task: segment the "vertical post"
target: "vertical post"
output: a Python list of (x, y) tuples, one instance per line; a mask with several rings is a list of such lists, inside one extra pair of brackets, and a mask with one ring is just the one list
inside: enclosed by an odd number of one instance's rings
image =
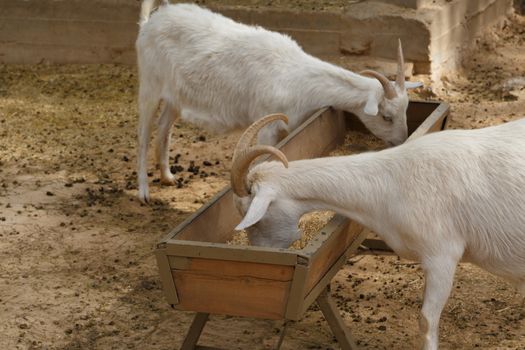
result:
[(326, 289), (322, 291), (317, 299), (317, 303), (330, 327), (340, 346), (342, 350), (354, 350), (358, 349), (358, 348), (353, 339), (349, 330), (345, 325), (343, 320), (335, 304), (329, 295), (329, 284)]
[(280, 350), (285, 336), (286, 331), (290, 322), (293, 322), (289, 320), (285, 320), (283, 326), (279, 339), (278, 343), (276, 347), (276, 350)]
[(196, 346), (201, 334), (204, 327), (209, 318), (209, 313), (197, 313), (194, 318), (186, 336), (180, 350), (195, 350)]

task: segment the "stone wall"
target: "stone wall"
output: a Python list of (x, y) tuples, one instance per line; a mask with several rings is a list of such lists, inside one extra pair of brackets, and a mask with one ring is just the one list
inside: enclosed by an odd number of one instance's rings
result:
[(514, 6), (517, 13), (524, 15), (525, 13), (525, 0), (514, 0)]
[[(300, 12), (284, 9), (233, 7), (222, 7), (213, 9), (243, 23), (257, 24), (267, 28), (289, 34), (309, 53), (321, 57), (347, 55), (358, 58), (395, 60), (397, 39), (402, 38), (406, 60), (412, 63), (416, 73), (426, 73), (439, 74), (440, 70), (456, 68), (461, 59), (461, 52), (486, 29), (499, 21), (512, 10), (513, 0), (396, 0), (395, 4), (390, 0), (370, 0), (353, 4), (346, 13), (326, 12)], [(107, 62), (135, 64), (134, 44), (138, 29), (137, 23), (140, 1), (122, 0), (0, 0), (0, 62), (23, 63), (36, 63), (44, 61), (60, 63), (98, 63)]]
[(88, 1), (70, 0), (0, 0), (0, 61), (16, 63), (37, 63), (43, 61), (62, 63), (95, 63), (102, 62), (135, 63), (134, 43), (138, 28), (137, 24), (138, 14), (140, 4), (136, 1), (112, 0), (92, 0)]

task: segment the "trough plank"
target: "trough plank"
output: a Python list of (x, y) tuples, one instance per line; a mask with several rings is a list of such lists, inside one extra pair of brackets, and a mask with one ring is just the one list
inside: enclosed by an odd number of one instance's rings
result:
[[(409, 141), (422, 136), (429, 133), (439, 131), (444, 129), (444, 121), (448, 114), (450, 106), (446, 103), (441, 103), (436, 107), (434, 107), (430, 115), (426, 118), (422, 119), (420, 124), (414, 132), (410, 136), (408, 140)], [(417, 103), (414, 103), (413, 110), (413, 115), (427, 115), (420, 110), (426, 108), (431, 108), (429, 103), (425, 104), (421, 102)], [(410, 125), (410, 118), (409, 119), (409, 127)], [(408, 112), (411, 112), (410, 108)]]
[(180, 302), (176, 307), (178, 309), (209, 313), (269, 319), (280, 319), (284, 318), (285, 304), (289, 293), (290, 281), (278, 281), (247, 276), (241, 278), (215, 275), (207, 273), (182, 270), (172, 270)]
[(186, 270), (198, 273), (232, 277), (250, 277), (273, 280), (280, 281), (291, 281), (294, 270), (293, 266), (258, 263), (250, 263), (246, 262), (196, 258), (170, 257), (170, 265), (173, 270)]
[(336, 226), (327, 225), (323, 230), (332, 230), (330, 237), (315, 253), (312, 257), (308, 275), (307, 277), (305, 290), (307, 295), (318, 282), (326, 273), (357, 237), (362, 230), (362, 226), (355, 222), (345, 219), (336, 221)]
[[(343, 113), (328, 108), (324, 108), (317, 112), (299, 127), (295, 130), (277, 146), (287, 157), (290, 161), (294, 160), (318, 157), (328, 153), (344, 140), (345, 126), (345, 119)], [(233, 202), (233, 195), (230, 187), (226, 187), (206, 205), (202, 207), (194, 214), (182, 223), (163, 240), (170, 239), (222, 243), (231, 238), (233, 228), (241, 219)]]

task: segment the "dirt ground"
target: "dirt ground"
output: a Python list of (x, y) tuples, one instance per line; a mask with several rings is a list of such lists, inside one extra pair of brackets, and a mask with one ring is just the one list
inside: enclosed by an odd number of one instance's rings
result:
[[(47, 65), (25, 66), (0, 65), (0, 335), (0, 349), (169, 349), (178, 348), (193, 314), (171, 310), (164, 300), (152, 248), (158, 240), (227, 184), (232, 147), (238, 135), (217, 136), (183, 123), (177, 123), (173, 131), (172, 162), (183, 187), (160, 187), (157, 172), (152, 165), (150, 181), (153, 202), (152, 206), (143, 206), (136, 200), (135, 157), (137, 116), (136, 105), (137, 78), (135, 67), (107, 65)], [(411, 349), (416, 347), (423, 278), (419, 265), (393, 256), (359, 256), (351, 259), (332, 282), (334, 295), (347, 324), (365, 349)], [(455, 76), (447, 76), (442, 90), (423, 89), (412, 97), (446, 100), (452, 105), (448, 128), (475, 128), (496, 124), (525, 116), (525, 18), (513, 17), (503, 28), (486, 35), (466, 62), (465, 71)], [(462, 264), (457, 271), (454, 290), (441, 318), (441, 349), (525, 349), (525, 312), (520, 305), (522, 298), (511, 285), (469, 264)], [(205, 329), (203, 343), (228, 349), (269, 349), (276, 342), (282, 322), (215, 316)], [(314, 306), (302, 320), (291, 325), (283, 349), (337, 349), (337, 344), (318, 310)]]

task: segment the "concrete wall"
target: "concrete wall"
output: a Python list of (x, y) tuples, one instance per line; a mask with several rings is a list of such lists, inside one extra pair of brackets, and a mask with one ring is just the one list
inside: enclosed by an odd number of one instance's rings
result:
[(399, 6), (416, 9), (431, 5), (436, 2), (434, 1), (436, 0), (372, 0), (370, 1), (375, 1), (387, 3)]
[[(213, 9), (241, 22), (261, 25), (269, 29), (289, 34), (308, 52), (317, 56), (338, 56), (342, 54), (357, 58), (365, 57), (395, 60), (397, 39), (402, 38), (406, 60), (412, 63), (416, 73), (432, 73), (436, 78), (444, 68), (455, 69), (460, 61), (462, 50), (486, 29), (499, 21), (512, 10), (513, 0), (394, 0), (402, 6), (395, 5), (392, 0), (371, 0), (353, 4), (346, 13), (324, 12), (299, 12), (283, 9), (222, 7)], [(36, 63), (44, 61), (60, 63), (96, 63), (107, 62), (135, 64), (134, 44), (138, 29), (137, 24), (140, 0), (0, 0), (0, 62), (17, 63)]]
[[(43, 60), (60, 63), (87, 63), (106, 62), (135, 63), (134, 44), (138, 28), (137, 23), (140, 3), (136, 1), (106, 0), (83, 1), (75, 0), (30, 0), (24, 1), (0, 0), (0, 62), (35, 63)], [(309, 12), (297, 13), (292, 11), (267, 9), (223, 8), (213, 8), (225, 15), (243, 23), (256, 24), (288, 34), (298, 41), (303, 48), (311, 54), (324, 56), (337, 55), (343, 52), (355, 54), (366, 54), (389, 58), (394, 54), (386, 54), (382, 47), (396, 39), (394, 36), (399, 35), (402, 24), (399, 20), (393, 20), (391, 32), (389, 22), (382, 32), (370, 19), (356, 20), (349, 19), (337, 13), (321, 12), (322, 13)], [(375, 31), (377, 40), (372, 40), (371, 36)], [(416, 57), (407, 51), (408, 59)], [(366, 38), (360, 38), (366, 32)]]
[[(62, 63), (95, 63), (100, 62), (135, 63), (134, 45), (138, 28), (137, 24), (140, 2), (119, 0), (28, 0), (24, 1), (0, 0), (0, 62), (23, 63), (37, 63), (43, 61)], [(423, 38), (421, 45), (412, 35), (414, 28), (405, 24), (403, 17), (397, 16), (375, 20), (374, 9), (391, 6), (378, 3), (372, 5), (370, 17), (355, 18), (350, 14), (323, 12), (297, 12), (280, 9), (213, 8), (240, 22), (259, 25), (288, 34), (298, 41), (305, 51), (318, 56), (336, 56), (341, 54), (366, 55), (384, 58), (395, 58), (395, 43), (398, 37), (404, 39), (407, 47), (405, 55), (408, 60), (417, 60), (428, 61), (423, 48), (428, 45), (428, 34), (425, 34), (424, 25), (416, 20), (412, 21)], [(398, 7), (393, 6), (399, 13)]]
[(432, 35), (430, 48), (431, 66), (431, 71), (436, 80), (448, 70), (454, 70), (460, 66), (463, 55), (471, 46), (475, 38), (483, 34), (484, 31), (499, 23), (508, 15), (513, 12), (512, 5), (512, 0), (488, 0), (466, 1), (453, 1), (441, 10), (433, 10), (428, 13), (429, 24)]
[(88, 63), (107, 62), (130, 63), (135, 62), (134, 42), (138, 28), (136, 24), (140, 4), (136, 1), (110, 0), (92, 0), (88, 1), (70, 0), (0, 0), (0, 61), (16, 63), (37, 63), (44, 60), (58, 63), (77, 62)]
[(525, 0), (514, 0), (514, 5), (516, 12), (523, 15), (524, 13), (525, 15)]

